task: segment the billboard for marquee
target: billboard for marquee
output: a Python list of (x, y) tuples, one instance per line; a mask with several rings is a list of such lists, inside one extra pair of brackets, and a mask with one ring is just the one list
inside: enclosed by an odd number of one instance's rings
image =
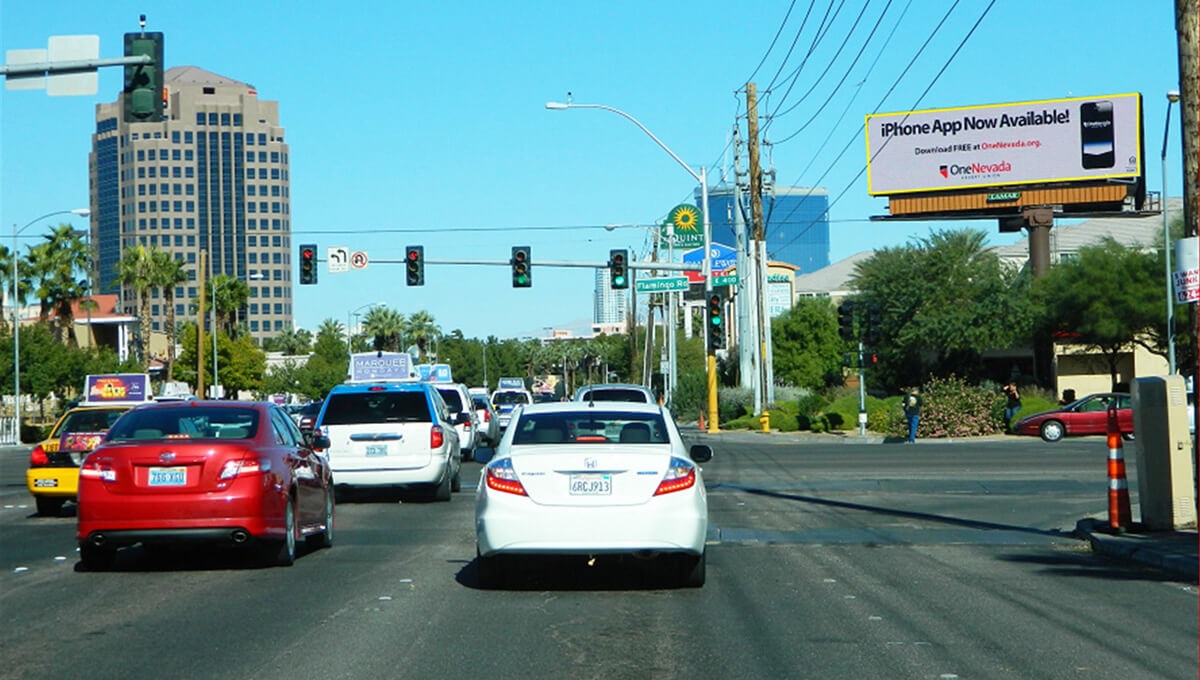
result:
[(982, 187), (1107, 179), (1136, 179), (1143, 174), (1143, 154), (1141, 94), (1133, 93), (867, 115), (865, 123), (869, 195), (885, 195)]

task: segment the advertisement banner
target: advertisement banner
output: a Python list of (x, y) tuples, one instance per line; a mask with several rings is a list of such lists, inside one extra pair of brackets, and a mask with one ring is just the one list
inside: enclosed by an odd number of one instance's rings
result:
[(865, 124), (869, 195), (886, 195), (967, 188), (1108, 179), (1133, 179), (1142, 176), (1142, 139), (1141, 94), (1122, 94), (867, 115)]
[(84, 400), (89, 403), (136, 402), (144, 402), (151, 398), (149, 374), (108, 374), (106, 375), (85, 375), (85, 385)]
[(1198, 247), (1200, 243), (1197, 237), (1189, 237), (1175, 241), (1175, 269), (1173, 276), (1176, 304), (1182, 304), (1200, 301), (1200, 251)]
[(411, 358), (407, 353), (385, 352), (352, 353), (350, 365), (350, 382), (360, 381), (411, 380), (416, 377), (411, 365)]

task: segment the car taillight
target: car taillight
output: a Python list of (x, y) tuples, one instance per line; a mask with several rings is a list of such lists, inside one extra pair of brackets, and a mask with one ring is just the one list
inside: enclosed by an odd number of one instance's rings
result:
[(694, 486), (696, 482), (695, 466), (691, 462), (672, 456), (666, 474), (653, 495), (662, 495), (683, 490)]
[(80, 477), (83, 479), (95, 479), (107, 482), (115, 482), (117, 478), (115, 470), (111, 466), (108, 461), (90, 459), (89, 457), (80, 468)]
[(444, 434), (441, 426), (435, 425), (431, 427), (430, 440), (430, 444), (431, 448), (436, 449), (442, 447), (444, 442)]
[(483, 421), (486, 423), (491, 421), (491, 415), (490, 411), (484, 410), (483, 412), (484, 416)]
[(30, 466), (44, 466), (49, 464), (49, 458), (40, 444), (32, 450), (30, 457)]
[(219, 476), (220, 481), (228, 481), (234, 479), (240, 475), (245, 475), (269, 472), (271, 468), (270, 460), (265, 458), (260, 458), (255, 455), (247, 455), (240, 459), (226, 461), (221, 470)]
[(510, 459), (505, 458), (490, 465), (486, 468), (485, 482), (488, 488), (498, 491), (523, 496), (527, 495), (512, 466)]

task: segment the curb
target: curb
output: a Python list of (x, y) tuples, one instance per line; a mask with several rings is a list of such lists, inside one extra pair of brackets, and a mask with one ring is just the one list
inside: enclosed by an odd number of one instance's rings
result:
[(1088, 541), (1093, 552), (1110, 557), (1155, 567), (1195, 583), (1200, 575), (1200, 561), (1197, 556), (1197, 535), (1193, 532), (1119, 533), (1110, 533), (1106, 523), (1095, 518), (1085, 518), (1076, 523), (1075, 536)]

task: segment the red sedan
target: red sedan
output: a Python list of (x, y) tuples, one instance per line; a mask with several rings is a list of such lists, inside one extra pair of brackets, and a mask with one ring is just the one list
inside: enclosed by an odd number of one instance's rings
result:
[(1127, 437), (1133, 434), (1133, 413), (1130, 393), (1099, 393), (1090, 395), (1070, 403), (1057, 410), (1040, 413), (1023, 418), (1015, 425), (1015, 432), (1024, 435), (1039, 436), (1046, 442), (1057, 442), (1065, 436), (1080, 435), (1102, 435), (1108, 433), (1108, 412), (1110, 405), (1116, 404), (1119, 431)]
[(294, 562), (300, 538), (321, 548), (333, 544), (334, 504), (330, 469), (325, 458), (308, 447), (297, 426), (282, 408), (269, 403), (224, 401), (192, 401), (151, 404), (128, 411), (109, 431), (100, 447), (86, 458), (80, 469), (77, 539), (84, 568), (97, 571), (110, 567), (119, 548), (139, 543), (148, 546), (201, 542), (233, 544), (256, 548), (267, 563), (286, 566)]

